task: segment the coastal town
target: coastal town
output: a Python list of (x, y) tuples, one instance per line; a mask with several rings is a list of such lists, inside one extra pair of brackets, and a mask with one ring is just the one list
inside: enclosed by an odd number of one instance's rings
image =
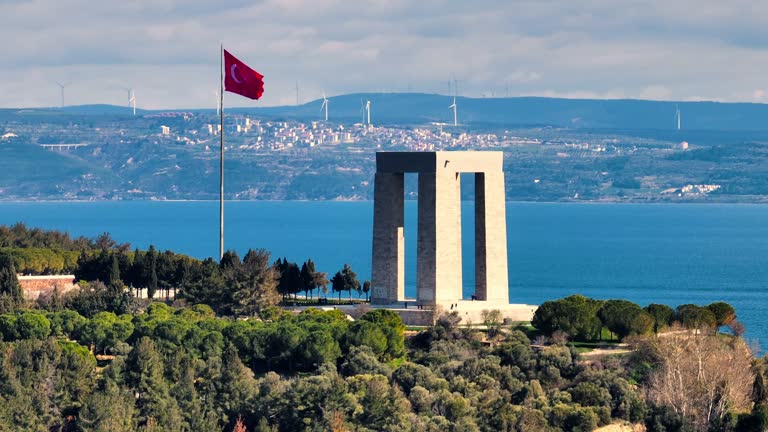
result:
[[(603, 201), (738, 200), (759, 184), (731, 179), (705, 169), (712, 147), (650, 134), (636, 134), (622, 130), (589, 131), (548, 126), (508, 127), (426, 122), (411, 124), (369, 124), (365, 117), (356, 121), (327, 121), (320, 119), (265, 117), (234, 111), (225, 117), (224, 132), (228, 183), (226, 192), (231, 199), (273, 199), (348, 200), (371, 199), (374, 151), (503, 150), (508, 199), (528, 201)], [(24, 196), (39, 199), (214, 199), (216, 192), (221, 127), (218, 114), (208, 111), (166, 111), (105, 115), (67, 114), (51, 111), (21, 110), (5, 115), (0, 127), (0, 146), (18, 146), (13, 152), (32, 166), (40, 166), (41, 158), (52, 166), (43, 174), (50, 177), (46, 184), (0, 182), (3, 200)], [(7, 175), (23, 165), (8, 166)]]

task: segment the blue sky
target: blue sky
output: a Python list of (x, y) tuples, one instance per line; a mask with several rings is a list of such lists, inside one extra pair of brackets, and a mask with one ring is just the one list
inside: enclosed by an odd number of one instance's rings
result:
[(58, 106), (60, 93), (55, 81), (72, 82), (65, 90), (67, 104), (104, 103), (125, 104), (129, 87), (134, 88), (140, 108), (214, 107), (218, 85), (219, 43), (265, 76), (265, 96), (257, 103), (229, 94), (225, 99), (226, 106), (290, 105), (295, 102), (295, 84), (298, 80), (301, 102), (320, 98), (324, 89), (329, 95), (366, 91), (404, 91), (448, 93), (448, 80), (455, 76), (461, 95), (478, 97), (530, 95), (576, 97), (768, 102), (768, 2), (755, 0), (553, 0), (509, 1), (363, 0), (236, 0), (216, 2), (209, 0), (0, 0), (0, 107)]

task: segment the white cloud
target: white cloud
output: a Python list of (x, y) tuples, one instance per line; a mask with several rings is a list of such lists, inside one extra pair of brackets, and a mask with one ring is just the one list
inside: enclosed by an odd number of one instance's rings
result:
[(639, 98), (643, 99), (654, 100), (669, 100), (672, 94), (671, 90), (667, 87), (662, 85), (651, 85), (641, 90)]
[(505, 82), (518, 83), (528, 83), (538, 81), (541, 79), (541, 75), (538, 73), (533, 71), (517, 70), (505, 76), (504, 80)]

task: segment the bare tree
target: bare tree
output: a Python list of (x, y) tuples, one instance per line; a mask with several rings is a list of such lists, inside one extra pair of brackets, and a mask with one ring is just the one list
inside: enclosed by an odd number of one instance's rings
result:
[(750, 352), (743, 340), (739, 338), (725, 338), (715, 335), (704, 335), (691, 332), (675, 332), (662, 337), (654, 337), (647, 339), (643, 351), (650, 354), (656, 365), (648, 380), (646, 394), (649, 402), (661, 406), (667, 406), (677, 413), (691, 420), (698, 431), (707, 431), (714, 420), (721, 420), (731, 411), (748, 410), (751, 406), (751, 394), (754, 378)]
[(727, 326), (735, 336), (740, 337), (745, 333), (745, 327), (740, 321), (733, 319), (735, 320), (733, 320), (727, 324)]

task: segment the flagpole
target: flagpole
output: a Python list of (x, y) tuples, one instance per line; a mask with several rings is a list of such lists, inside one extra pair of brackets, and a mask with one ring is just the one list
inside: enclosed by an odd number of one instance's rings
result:
[(223, 258), (224, 252), (224, 110), (223, 101), (224, 87), (223, 64), (223, 43), (220, 46), (220, 104), (220, 204), (219, 208), (220, 226), (219, 225), (220, 234), (219, 245), (220, 259)]

